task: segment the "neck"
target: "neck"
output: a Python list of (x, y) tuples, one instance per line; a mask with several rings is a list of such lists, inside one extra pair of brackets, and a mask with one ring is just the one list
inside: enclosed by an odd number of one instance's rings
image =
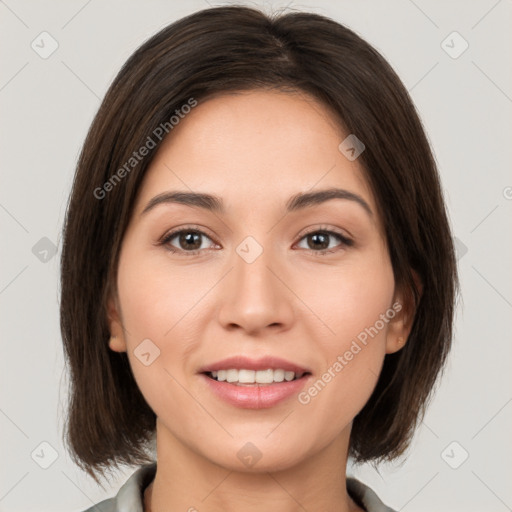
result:
[(214, 463), (183, 445), (166, 429), (157, 424), (157, 470), (154, 480), (146, 489), (144, 495), (144, 512), (167, 512), (171, 510), (184, 510), (195, 512), (207, 509), (213, 512), (232, 512), (242, 510), (246, 512), (260, 512), (270, 510), (274, 512), (288, 512), (329, 510), (339, 512), (352, 512), (361, 511), (349, 496), (346, 489), (346, 469), (349, 429), (321, 450), (297, 465), (276, 471), (245, 472), (225, 468)]

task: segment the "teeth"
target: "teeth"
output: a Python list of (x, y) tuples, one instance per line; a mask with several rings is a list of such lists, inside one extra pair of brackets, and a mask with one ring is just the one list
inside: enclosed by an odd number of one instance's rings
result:
[[(294, 372), (281, 369), (274, 370), (272, 369), (253, 371), (255, 370), (241, 369), (230, 369), (226, 370), (211, 371), (211, 374), (213, 378), (219, 381), (226, 381), (230, 383), (248, 384), (252, 384), (256, 383), (261, 384), (269, 384), (276, 382), (291, 381), (295, 379), (296, 375)], [(296, 378), (299, 378), (301, 375)]]
[(285, 371), (284, 374), (284, 379), (288, 381), (290, 381), (294, 379), (295, 375), (295, 373), (290, 371)]
[(285, 371), (281, 369), (276, 369), (278, 370), (274, 370), (273, 375), (273, 380), (276, 382), (282, 382), (285, 378)]
[(226, 370), (226, 380), (229, 384), (230, 383), (238, 381), (238, 371), (234, 369), (230, 369)]

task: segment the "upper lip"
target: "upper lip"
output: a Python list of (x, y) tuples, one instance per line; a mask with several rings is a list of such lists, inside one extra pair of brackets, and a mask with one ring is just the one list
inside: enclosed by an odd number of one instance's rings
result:
[(203, 373), (221, 370), (236, 369), (262, 370), (273, 369), (273, 370), (282, 369), (286, 371), (292, 371), (296, 374), (311, 373), (309, 369), (298, 364), (273, 356), (267, 356), (256, 359), (252, 359), (246, 356), (239, 355), (227, 358), (207, 365), (201, 368), (198, 372)]

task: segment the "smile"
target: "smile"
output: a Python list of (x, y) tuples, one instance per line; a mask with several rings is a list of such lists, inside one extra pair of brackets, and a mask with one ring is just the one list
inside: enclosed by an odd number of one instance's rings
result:
[[(285, 370), (261, 370), (267, 380), (273, 379), (269, 382), (256, 382), (256, 374), (261, 371), (248, 371), (252, 374), (247, 375), (244, 370), (231, 369), (233, 370), (220, 370), (216, 372), (201, 373), (200, 376), (215, 397), (235, 407), (246, 409), (263, 409), (273, 407), (299, 394), (313, 376), (309, 373), (304, 373), (300, 377), (293, 372), (288, 373), (288, 381), (283, 375), (283, 380), (279, 380)], [(219, 372), (225, 372), (225, 376), (221, 373), (220, 377), (226, 377), (226, 380), (219, 380)], [(238, 379), (249, 380), (253, 382), (242, 382)], [(228, 383), (227, 379), (228, 375), (233, 381)], [(217, 373), (215, 378), (212, 373)]]
[(270, 369), (262, 370), (238, 369), (234, 369), (219, 370), (206, 373), (209, 377), (219, 382), (226, 382), (238, 385), (255, 385), (253, 384), (269, 385), (274, 383), (289, 382), (302, 377), (307, 372), (301, 372), (297, 374), (292, 371), (287, 371), (283, 369)]

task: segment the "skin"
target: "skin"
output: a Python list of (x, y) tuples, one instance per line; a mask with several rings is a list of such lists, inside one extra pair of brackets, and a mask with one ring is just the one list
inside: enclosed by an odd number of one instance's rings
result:
[[(256, 358), (270, 353), (310, 368), (315, 382), (350, 346), (353, 339), (404, 297), (396, 288), (383, 226), (359, 161), (349, 161), (337, 147), (347, 135), (328, 108), (306, 94), (258, 90), (236, 94), (224, 94), (197, 105), (176, 127), (162, 144), (143, 181), (121, 249), (116, 296), (110, 297), (108, 309), (112, 337), (109, 348), (118, 352), (126, 351), (138, 386), (157, 417), (157, 474), (146, 494), (146, 508), (156, 512), (173, 510), (222, 511), (361, 511), (349, 496), (344, 485), (351, 423), (373, 392), (385, 355), (401, 349), (413, 322), (401, 311), (305, 406), (294, 396), (273, 407), (257, 410), (234, 407), (214, 395), (197, 372), (202, 366), (240, 353)], [(181, 204), (161, 204), (144, 214), (140, 214), (152, 197), (170, 190), (205, 192), (223, 197), (227, 213), (221, 214)], [(343, 188), (361, 196), (372, 209), (372, 217), (355, 201), (336, 199), (285, 215), (285, 203), (293, 194), (331, 187)], [(166, 245), (157, 245), (158, 240), (175, 228), (188, 228), (202, 231), (199, 254), (189, 255), (195, 249), (176, 236)], [(249, 265), (235, 250), (247, 236), (252, 236), (264, 251)], [(148, 367), (141, 363), (133, 352), (148, 337), (161, 353)], [(337, 231), (355, 242), (347, 247), (332, 234), (321, 248), (307, 242), (321, 229)], [(253, 467), (246, 467), (236, 455), (247, 442), (254, 443), (262, 457)], [(326, 246), (336, 252), (317, 255)]]

